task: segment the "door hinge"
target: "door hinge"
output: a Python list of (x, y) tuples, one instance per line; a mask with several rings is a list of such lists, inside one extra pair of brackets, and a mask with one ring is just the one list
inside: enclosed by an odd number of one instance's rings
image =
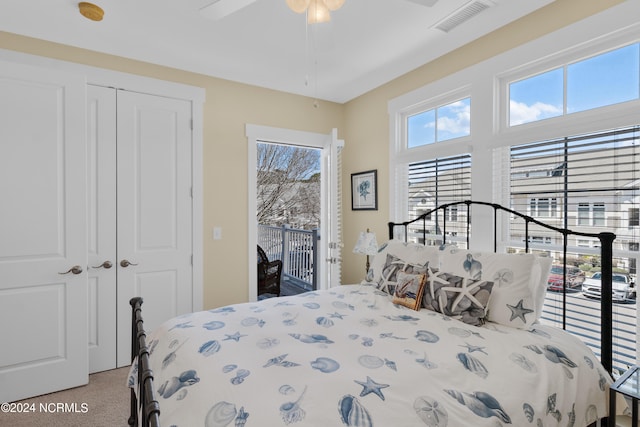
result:
[(193, 266), (193, 254), (191, 254), (190, 258), (191, 266)]

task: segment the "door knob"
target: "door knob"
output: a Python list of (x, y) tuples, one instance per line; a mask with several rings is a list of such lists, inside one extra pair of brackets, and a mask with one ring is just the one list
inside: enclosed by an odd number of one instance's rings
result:
[(58, 273), (64, 275), (64, 274), (73, 273), (74, 275), (81, 274), (83, 271), (82, 267), (78, 265), (75, 265), (67, 271)]
[(96, 269), (101, 268), (109, 269), (113, 266), (112, 262), (108, 261), (104, 261), (101, 265), (92, 267), (92, 268)]
[(132, 263), (125, 259), (124, 259), (120, 262), (120, 266), (125, 268), (131, 265), (131, 266), (135, 266), (139, 264)]

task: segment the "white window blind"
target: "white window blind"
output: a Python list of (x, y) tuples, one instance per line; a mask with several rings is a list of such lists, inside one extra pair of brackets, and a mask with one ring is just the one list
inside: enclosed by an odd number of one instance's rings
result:
[[(471, 199), (471, 154), (463, 154), (454, 156), (427, 160), (411, 163), (407, 166), (408, 188), (407, 196), (408, 218), (413, 219), (443, 204)], [(441, 242), (446, 220), (446, 241), (457, 240), (466, 238), (466, 211), (462, 208), (455, 206), (444, 211), (440, 210), (427, 221), (427, 234), (433, 236), (432, 243)], [(422, 242), (422, 231), (414, 240)]]

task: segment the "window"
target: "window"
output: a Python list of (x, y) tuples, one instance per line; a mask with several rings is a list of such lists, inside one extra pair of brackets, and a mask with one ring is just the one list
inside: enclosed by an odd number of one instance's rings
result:
[(439, 107), (408, 116), (407, 119), (407, 147), (411, 148), (470, 135), (470, 98), (465, 98)]
[[(443, 204), (471, 199), (471, 157), (468, 153), (463, 155), (440, 158), (412, 163), (405, 167), (408, 180), (407, 205), (408, 209), (407, 215), (409, 219), (414, 219), (422, 214)], [(434, 239), (446, 230), (446, 236), (466, 235), (466, 217), (456, 205), (448, 208), (445, 212), (439, 211), (435, 214), (431, 214), (427, 219), (427, 234), (434, 234)]]
[(582, 203), (578, 203), (577, 218), (577, 224), (584, 226), (605, 226), (605, 203), (592, 203), (594, 204), (580, 202)]
[(629, 227), (639, 226), (640, 224), (640, 208), (630, 208), (629, 211)]
[(636, 43), (556, 68), (509, 84), (509, 125), (513, 126), (620, 103), (640, 99), (640, 43)]
[(530, 203), (530, 215), (536, 217), (555, 217), (557, 214), (557, 198), (531, 198)]
[(579, 203), (578, 208), (578, 225), (589, 225), (590, 208), (588, 203)]
[[(640, 126), (525, 144), (511, 147), (510, 173), (510, 183), (512, 204), (516, 210), (522, 210), (522, 200), (527, 200), (530, 216), (541, 218), (557, 218), (561, 227), (571, 228), (576, 227), (575, 231), (599, 233), (607, 224), (607, 214), (616, 219), (610, 228), (617, 236), (616, 242), (625, 247), (627, 242), (637, 238), (631, 233), (626, 234), (617, 218), (624, 218), (627, 209), (630, 223), (637, 222), (637, 208), (631, 206), (639, 204), (640, 186), (638, 165), (640, 161)], [(548, 170), (548, 174), (529, 174), (528, 170)]]

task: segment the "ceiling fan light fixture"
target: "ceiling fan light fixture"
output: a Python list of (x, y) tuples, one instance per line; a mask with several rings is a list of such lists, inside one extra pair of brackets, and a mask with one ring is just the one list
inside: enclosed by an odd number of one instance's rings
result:
[(305, 12), (311, 1), (312, 0), (286, 0), (288, 7), (292, 10), (297, 13), (301, 13)]
[(328, 7), (325, 4), (323, 0), (312, 0), (307, 10), (307, 20), (308, 24), (312, 24), (329, 22), (331, 20), (330, 11)]
[(334, 11), (342, 7), (345, 1), (346, 0), (286, 0), (288, 7), (296, 13), (300, 13), (307, 12), (307, 23), (311, 24), (327, 22), (331, 21), (330, 11)]

